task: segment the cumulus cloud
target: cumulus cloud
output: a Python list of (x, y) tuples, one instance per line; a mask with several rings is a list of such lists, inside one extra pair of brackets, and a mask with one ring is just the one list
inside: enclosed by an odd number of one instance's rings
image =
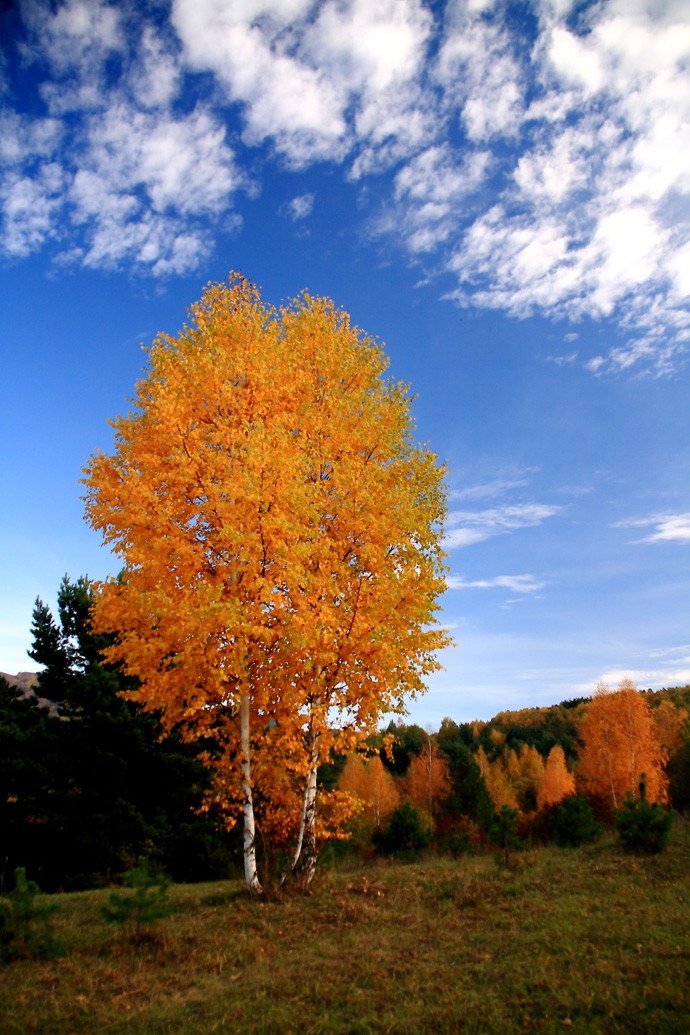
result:
[[(27, 32), (22, 58), (39, 72), (47, 67), (50, 76), (37, 82), (49, 115), (38, 118), (6, 110), (0, 114), (0, 151), (5, 169), (0, 179), (1, 245), (9, 256), (22, 257), (52, 241), (57, 262), (109, 268), (125, 264), (160, 275), (180, 274), (195, 268), (214, 246), (213, 225), (233, 226), (232, 204), (236, 192), (249, 186), (227, 142), (225, 125), (210, 107), (200, 104), (188, 111), (172, 109), (180, 86), (181, 70), (173, 39), (148, 24), (125, 25), (123, 10), (111, 5), (71, 0), (53, 10), (40, 0), (28, 0), (23, 9)], [(116, 53), (120, 71), (109, 72), (107, 63)]]
[[(688, 243), (687, 204), (684, 218), (678, 223), (676, 198), (688, 196), (690, 92), (687, 88), (687, 61), (690, 54), (690, 23), (679, 5), (613, 1), (589, 7), (573, 29), (550, 4), (540, 7), (542, 22), (528, 63), (522, 63), (538, 95), (522, 113), (521, 147), (504, 164), (505, 181), (497, 203), (465, 229), (448, 265), (458, 278), (457, 300), (506, 309), (520, 316), (539, 310), (561, 316), (616, 316), (633, 331), (630, 346), (596, 359), (594, 372), (619, 371), (638, 365), (669, 370), (688, 339), (687, 286), (679, 256)], [(669, 220), (669, 203), (677, 216)]]
[(50, 77), (41, 81), (40, 90), (52, 114), (59, 115), (71, 111), (86, 110), (101, 107), (106, 80), (106, 62), (111, 55), (124, 53), (127, 46), (119, 9), (100, 0), (68, 0), (54, 8), (43, 0), (26, 0), (22, 5), (23, 17), (30, 34), (22, 47), (26, 59), (49, 65)]
[[(499, 309), (520, 317), (539, 312), (559, 319), (612, 319), (627, 332), (628, 341), (596, 356), (575, 357), (594, 374), (673, 371), (688, 350), (690, 273), (690, 19), (686, 5), (672, 0), (610, 0), (605, 4), (575, 4), (567, 0), (534, 0), (521, 17), (503, 0), (446, 0), (445, 5), (412, 0), (178, 0), (156, 11), (95, 0), (23, 0), (24, 34), (16, 49), (34, 74), (45, 109), (34, 117), (5, 105), (3, 120), (17, 129), (0, 147), (11, 154), (12, 174), (0, 184), (9, 231), (4, 246), (17, 255), (50, 239), (57, 217), (71, 219), (71, 231), (105, 231), (85, 221), (77, 175), (100, 169), (103, 135), (123, 109), (131, 114), (134, 141), (115, 165), (122, 229), (134, 240), (128, 197), (136, 197), (142, 223), (157, 224), (165, 211), (177, 213), (179, 232), (199, 241), (210, 230), (198, 224), (200, 214), (230, 212), (244, 146), (252, 166), (275, 157), (295, 170), (323, 161), (341, 165), (344, 176), (358, 183), (384, 174), (381, 210), (369, 223), (377, 234), (395, 235), (401, 248), (454, 281), (448, 295), (462, 306)], [(47, 184), (38, 201), (44, 212), (20, 244), (10, 210), (18, 211), (24, 178)], [(55, 203), (55, 179), (42, 170), (42, 163), (62, 168), (62, 182), (76, 208)], [(242, 143), (232, 156), (220, 129), (238, 117)], [(195, 147), (198, 163), (211, 162), (207, 188), (189, 157)], [(77, 242), (83, 256), (94, 255), (88, 240)], [(104, 119), (100, 138), (93, 125), (96, 117)]]

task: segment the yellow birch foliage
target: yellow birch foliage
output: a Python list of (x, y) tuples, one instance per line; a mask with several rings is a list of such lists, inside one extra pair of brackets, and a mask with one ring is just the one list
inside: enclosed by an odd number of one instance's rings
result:
[[(253, 285), (233, 274), (226, 284), (210, 285), (178, 338), (161, 335), (149, 351), (149, 369), (138, 385), (132, 412), (115, 420), (114, 453), (94, 455), (85, 473), (87, 519), (122, 560), (123, 575), (102, 585), (93, 615), (96, 629), (117, 634), (108, 656), (141, 682), (131, 696), (147, 709), (160, 711), (165, 729), (177, 727), (187, 739), (209, 743), (206, 761), (216, 775), (215, 796), (232, 823), (251, 785), (262, 822), (290, 830), (298, 824), (305, 781), (331, 749), (348, 750), (376, 727), (382, 711), (401, 712), (405, 698), (423, 692), (426, 676), (439, 667), (435, 653), (451, 641), (435, 620), (436, 600), (445, 587), (441, 533), (446, 504), (442, 470), (430, 450), (414, 445), (407, 386), (384, 380), (385, 353), (329, 301), (302, 296), (278, 312), (263, 303)], [(239, 703), (250, 702), (251, 784), (242, 782)]]
[(666, 803), (668, 783), (664, 770), (666, 755), (655, 732), (652, 710), (631, 681), (623, 680), (617, 691), (611, 693), (605, 685), (599, 685), (580, 722), (579, 735), (582, 746), (579, 755), (576, 777), (578, 786), (583, 792), (603, 802), (610, 819), (627, 796), (638, 797), (641, 774), (646, 774), (646, 792), (648, 801)]
[(537, 808), (541, 808), (561, 802), (564, 798), (575, 793), (575, 780), (573, 774), (568, 771), (564, 752), (561, 745), (553, 745), (547, 757), (543, 772), (536, 790)]

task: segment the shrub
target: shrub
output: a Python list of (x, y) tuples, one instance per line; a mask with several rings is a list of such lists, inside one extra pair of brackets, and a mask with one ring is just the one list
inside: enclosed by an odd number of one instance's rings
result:
[(38, 883), (27, 879), (25, 868), (21, 867), (14, 870), (15, 885), (13, 890), (0, 901), (0, 959), (6, 962), (16, 958), (47, 958), (56, 955), (61, 951), (61, 947), (54, 937), (49, 925), (49, 919), (58, 908), (56, 904), (36, 901), (40, 891)]
[(392, 814), (387, 827), (377, 833), (375, 839), (378, 846), (383, 853), (409, 859), (415, 858), (430, 845), (433, 836), (430, 822), (425, 822), (419, 810), (409, 802), (403, 802)]
[(646, 783), (644, 773), (640, 783), (640, 797), (636, 799), (629, 797), (624, 801), (623, 806), (617, 813), (615, 820), (616, 829), (624, 848), (628, 851), (653, 854), (661, 852), (667, 844), (673, 821), (673, 813), (663, 808), (660, 804), (648, 802), (646, 798)]
[(114, 891), (110, 894), (107, 906), (102, 907), (101, 913), (107, 921), (119, 924), (129, 931), (135, 942), (139, 943), (151, 934), (151, 929), (157, 920), (171, 915), (176, 909), (166, 898), (170, 883), (169, 879), (159, 870), (152, 866), (147, 858), (142, 858), (135, 867), (122, 875), (123, 884), (130, 890), (123, 892)]
[(598, 840), (603, 831), (603, 827), (596, 819), (590, 803), (587, 798), (581, 795), (575, 795), (567, 797), (558, 808), (552, 821), (552, 832), (556, 844), (562, 847), (575, 847)]

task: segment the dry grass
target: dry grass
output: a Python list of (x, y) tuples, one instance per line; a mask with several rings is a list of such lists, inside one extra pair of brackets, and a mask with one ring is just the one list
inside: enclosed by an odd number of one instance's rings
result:
[(256, 904), (236, 882), (175, 887), (171, 893), (179, 912), (157, 925), (157, 936), (136, 949), (101, 921), (99, 910), (107, 891), (55, 896), (61, 907), (55, 930), (68, 949), (63, 958), (45, 962), (18, 961), (0, 969), (0, 1032), (9, 1033), (259, 1033), (371, 1033), (563, 1031), (673, 1035), (690, 1031), (690, 829), (678, 823), (666, 854), (649, 858), (629, 857), (610, 841), (577, 852), (550, 848), (520, 853), (513, 869), (501, 869), (490, 856), (452, 860), (435, 858), (409, 865), (382, 862), (322, 872), (312, 895)]

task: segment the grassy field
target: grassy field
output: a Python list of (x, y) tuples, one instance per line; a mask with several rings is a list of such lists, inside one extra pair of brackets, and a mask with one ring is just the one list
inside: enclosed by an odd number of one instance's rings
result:
[(376, 862), (320, 871), (311, 895), (257, 903), (249, 900), (238, 881), (171, 888), (176, 914), (156, 924), (156, 937), (136, 948), (102, 920), (99, 909), (109, 895), (105, 891), (53, 896), (60, 907), (53, 926), (66, 947), (63, 957), (45, 962), (19, 961), (0, 967), (0, 1031), (5, 1035), (30, 1032), (81, 1033), (325, 1033), (520, 1032), (690, 1033), (690, 827), (677, 823), (667, 852), (658, 857), (628, 857), (611, 839), (580, 850), (538, 849), (519, 852), (510, 868), (498, 866), (493, 857), (431, 858), (412, 864)]

